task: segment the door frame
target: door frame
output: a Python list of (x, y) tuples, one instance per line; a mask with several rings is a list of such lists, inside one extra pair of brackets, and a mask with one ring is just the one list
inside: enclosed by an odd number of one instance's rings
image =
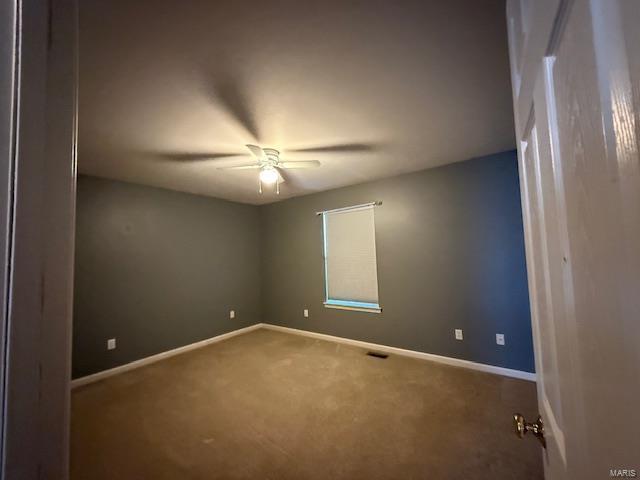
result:
[(3, 298), (0, 304), (3, 308), (1, 360), (2, 436), (1, 478), (14, 479), (68, 478), (71, 344), (77, 129), (78, 15), (77, 0), (50, 0), (43, 2), (20, 0), (3, 0), (0, 9), (2, 38), (0, 88), (0, 114), (3, 119), (0, 148), (3, 161), (0, 168), (1, 222), (0, 247), (5, 259), (2, 278)]
[[(16, 132), (17, 109), (15, 103), (17, 95), (18, 35), (18, 14), (16, 1), (2, 1), (0, 5), (0, 163), (0, 226), (2, 230), (0, 234), (0, 251), (2, 256), (0, 270), (0, 286), (2, 290), (2, 295), (0, 299), (0, 308), (2, 312), (2, 318), (0, 326), (0, 405), (4, 413), (5, 395), (6, 340), (9, 315), (9, 278), (12, 241), (13, 186), (15, 177)], [(4, 415), (0, 415), (0, 458), (4, 458)]]

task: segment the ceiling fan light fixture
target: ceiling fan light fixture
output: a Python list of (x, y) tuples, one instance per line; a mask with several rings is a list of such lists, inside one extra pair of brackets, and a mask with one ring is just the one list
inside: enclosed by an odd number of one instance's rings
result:
[(260, 172), (259, 176), (261, 181), (266, 184), (271, 184), (275, 183), (278, 179), (279, 175), (275, 168), (271, 167), (264, 167)]

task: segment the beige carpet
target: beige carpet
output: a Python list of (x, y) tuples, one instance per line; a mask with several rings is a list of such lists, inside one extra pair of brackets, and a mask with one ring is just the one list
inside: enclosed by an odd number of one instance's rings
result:
[(543, 479), (541, 451), (533, 438), (518, 440), (511, 431), (511, 415), (516, 410), (532, 418), (537, 412), (534, 383), (392, 355), (384, 360), (366, 356), (363, 349), (266, 330), (258, 330), (72, 391), (71, 464), (72, 480), (253, 479), (465, 479)]

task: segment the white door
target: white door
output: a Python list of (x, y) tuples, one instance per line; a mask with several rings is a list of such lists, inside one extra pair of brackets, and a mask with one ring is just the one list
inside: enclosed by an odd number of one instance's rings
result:
[[(508, 4), (509, 33), (524, 220), (537, 371), (539, 411), (544, 424), (546, 448), (542, 450), (547, 480), (623, 477), (640, 476), (640, 320), (640, 0), (594, 0), (554, 1), (510, 0)], [(533, 440), (530, 448), (539, 448)]]

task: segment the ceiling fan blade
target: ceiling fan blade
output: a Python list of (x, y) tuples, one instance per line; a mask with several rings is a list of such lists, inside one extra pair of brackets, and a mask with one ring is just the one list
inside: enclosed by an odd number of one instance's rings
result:
[(164, 152), (155, 154), (159, 160), (166, 160), (187, 163), (191, 162), (212, 161), (239, 156), (243, 156), (243, 154), (233, 153), (212, 152), (210, 153), (206, 152), (200, 153), (174, 153), (170, 152), (168, 153)]
[(264, 157), (264, 153), (262, 148), (258, 146), (249, 144), (246, 145), (246, 146), (256, 158), (261, 159), (265, 158)]
[(214, 68), (197, 70), (200, 75), (202, 92), (213, 107), (217, 109), (222, 108), (250, 135), (251, 141), (260, 142), (260, 130), (256, 115), (256, 107), (249, 83), (251, 79), (241, 67), (240, 62), (236, 62), (234, 58), (227, 58), (221, 54), (217, 54)]
[(284, 175), (281, 168), (278, 167), (280, 166), (276, 166), (275, 168), (278, 173), (279, 177), (278, 182), (281, 184), (285, 182), (286, 182), (286, 175)]
[(218, 167), (218, 170), (234, 170), (253, 169), (257, 169), (261, 168), (261, 165), (257, 164), (247, 164), (245, 165), (228, 166), (224, 167)]
[(321, 162), (316, 160), (310, 160), (308, 161), (289, 161), (279, 162), (277, 166), (287, 169), (294, 169), (315, 168), (321, 166)]
[(373, 152), (379, 149), (380, 146), (376, 144), (362, 143), (346, 143), (344, 144), (322, 145), (321, 146), (293, 149), (287, 149), (287, 152), (296, 152), (319, 153), (348, 153), (369, 152)]

